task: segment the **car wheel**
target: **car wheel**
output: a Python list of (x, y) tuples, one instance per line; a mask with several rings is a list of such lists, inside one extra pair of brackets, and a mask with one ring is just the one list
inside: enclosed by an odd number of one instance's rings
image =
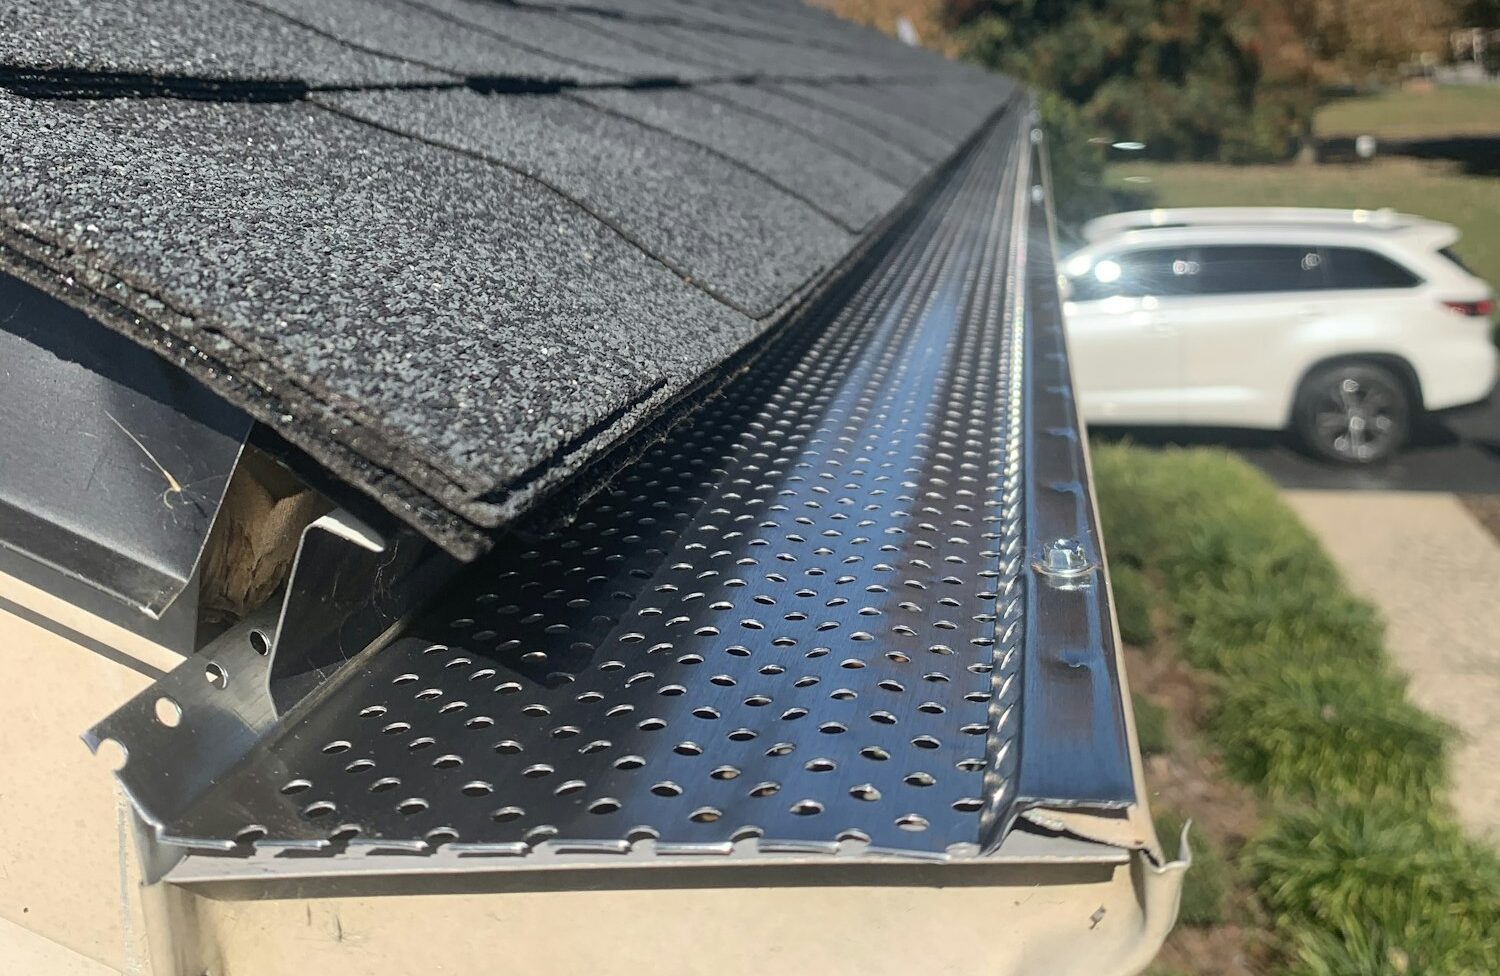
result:
[(1388, 369), (1370, 363), (1350, 362), (1320, 368), (1306, 378), (1298, 392), (1294, 410), (1294, 426), (1303, 443), (1319, 456), (1346, 464), (1369, 464), (1388, 459), (1406, 443), (1410, 428), (1411, 404), (1406, 388), (1397, 376)]

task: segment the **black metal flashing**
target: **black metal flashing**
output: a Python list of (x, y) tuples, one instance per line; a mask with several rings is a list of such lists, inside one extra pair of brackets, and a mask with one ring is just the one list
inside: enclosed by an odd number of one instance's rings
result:
[(99, 325), (88, 316), (9, 275), (0, 273), (0, 547), (23, 555), (152, 618), (160, 618), (190, 583), (251, 425), (249, 418), (159, 357)]

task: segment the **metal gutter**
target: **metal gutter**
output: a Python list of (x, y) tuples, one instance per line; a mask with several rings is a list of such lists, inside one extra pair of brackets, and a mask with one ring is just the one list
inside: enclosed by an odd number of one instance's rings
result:
[[(1082, 439), (1068, 375), (1029, 110), (1019, 104), (993, 122), (919, 211), (879, 241), (840, 305), (819, 304), (718, 395), (581, 503), (571, 523), (509, 538), (378, 650), (320, 661), (318, 688), (293, 706), (262, 699), (264, 680), (236, 677), (244, 648), (215, 643), (89, 733), (91, 746), (115, 738), (129, 753), (120, 781), (158, 841), (192, 851), (200, 881), (297, 861), (297, 874), (342, 873), (412, 853), (425, 871), (457, 858), (493, 869), (683, 864), (699, 856), (779, 864), (789, 859), (972, 864), (1081, 854), (1080, 841), (1012, 829), (1029, 806), (1119, 812), (1138, 797)], [(278, 640), (313, 648), (281, 624)], [(217, 663), (228, 681), (204, 682)]]

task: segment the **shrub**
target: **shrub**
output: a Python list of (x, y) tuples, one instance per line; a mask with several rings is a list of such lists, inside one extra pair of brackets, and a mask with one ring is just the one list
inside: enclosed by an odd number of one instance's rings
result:
[[(1263, 476), (1223, 452), (1168, 450), (1156, 453), (1104, 445), (1093, 453), (1100, 510), (1112, 559), (1148, 570), (1183, 627), (1183, 650), (1190, 663), (1220, 675), (1209, 731), (1231, 773), (1270, 795), (1279, 806), (1245, 857), (1257, 894), (1275, 919), (1290, 971), (1301, 976), (1467, 976), (1500, 972), (1500, 861), (1492, 850), (1465, 839), (1442, 801), (1450, 729), (1406, 701), (1404, 682), (1389, 669), (1377, 616), (1371, 606), (1349, 594), (1333, 564)], [(1184, 896), (1183, 920), (1190, 924), (1197, 911)]]
[[(1404, 682), (1384, 671), (1338, 665), (1305, 666), (1284, 656), (1256, 674), (1246, 674), (1224, 683), (1221, 700), (1209, 728), (1231, 774), (1270, 793), (1312, 798), (1337, 796), (1403, 804), (1412, 810), (1437, 801), (1445, 784), (1448, 728), (1404, 699)], [(1287, 655), (1296, 655), (1295, 645), (1288, 645)]]
[(1401, 806), (1374, 802), (1326, 805), (1284, 811), (1254, 843), (1246, 856), (1258, 893), (1293, 946), (1297, 961), (1293, 971), (1306, 974), (1417, 973), (1430, 974), (1500, 973), (1500, 862), (1493, 851), (1464, 837), (1456, 826)]
[(1124, 562), (1112, 562), (1110, 573), (1111, 588), (1121, 638), (1128, 644), (1143, 648), (1152, 644), (1155, 638), (1155, 630), (1153, 621), (1154, 595), (1146, 578), (1139, 569)]
[(1167, 729), (1167, 714), (1165, 709), (1136, 694), (1132, 694), (1132, 702), (1139, 748), (1143, 755), (1158, 755), (1168, 751), (1170, 744)]
[[(1193, 859), (1192, 868), (1185, 874), (1178, 922), (1191, 926), (1203, 927), (1222, 923), (1225, 918), (1232, 878), (1230, 867), (1216, 846), (1201, 830), (1189, 832), (1189, 842)], [(1174, 811), (1158, 811), (1153, 818), (1158, 838), (1168, 850), (1174, 850), (1186, 820)]]
[(1327, 663), (1375, 669), (1383, 663), (1382, 627), (1368, 604), (1347, 595), (1336, 581), (1303, 579), (1248, 581), (1231, 589), (1206, 588), (1185, 594), (1183, 652), (1193, 665), (1223, 674), (1241, 674), (1294, 663)]

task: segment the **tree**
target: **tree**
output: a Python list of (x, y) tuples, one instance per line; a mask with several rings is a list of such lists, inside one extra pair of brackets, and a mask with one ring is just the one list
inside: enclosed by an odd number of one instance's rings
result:
[(1234, 0), (991, 0), (953, 9), (965, 21), (961, 31), (971, 58), (1017, 75), (1078, 105), (1087, 121), (1112, 138), (1144, 142), (1147, 154), (1159, 158), (1245, 160), (1288, 155), (1312, 105), (1299, 88), (1269, 74), (1257, 38), (1255, 13)]
[[(1256, 0), (1263, 22), (1285, 21), (1293, 35), (1301, 39), (1305, 63), (1312, 77), (1323, 83), (1363, 83), (1370, 80), (1393, 77), (1402, 66), (1423, 55), (1438, 56), (1447, 49), (1447, 31), (1458, 22), (1457, 5), (1449, 0)], [(1481, 0), (1469, 6), (1480, 7), (1495, 0)]]

